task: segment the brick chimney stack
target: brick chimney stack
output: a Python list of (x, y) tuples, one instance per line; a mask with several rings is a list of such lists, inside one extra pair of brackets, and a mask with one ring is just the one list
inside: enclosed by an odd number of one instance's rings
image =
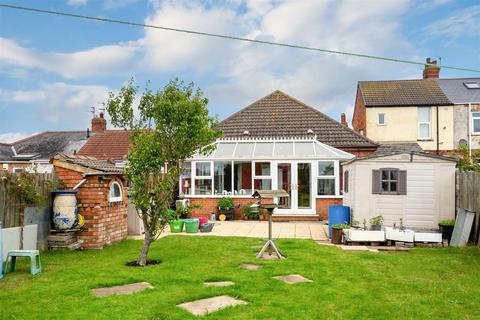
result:
[(99, 117), (94, 116), (91, 122), (92, 128), (92, 133), (103, 132), (106, 130), (107, 123), (105, 118), (104, 120), (104, 115), (102, 111), (99, 115)]
[(435, 60), (431, 60), (431, 58), (427, 58), (423, 72), (423, 79), (438, 78), (439, 78), (440, 72), (440, 68), (437, 64), (437, 61)]
[(348, 127), (348, 124), (346, 119), (346, 115), (345, 113), (341, 113), (341, 124), (347, 127)]

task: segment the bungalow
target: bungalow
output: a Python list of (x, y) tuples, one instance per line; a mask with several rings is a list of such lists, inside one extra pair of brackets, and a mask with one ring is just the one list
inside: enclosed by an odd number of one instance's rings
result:
[(189, 199), (192, 204), (200, 205), (202, 209), (194, 209), (193, 216), (205, 216), (217, 210), (216, 205), (220, 198), (226, 196), (232, 197), (235, 204), (241, 207), (234, 212), (237, 218), (242, 217), (242, 206), (252, 202), (252, 192), (257, 189), (285, 189), (291, 197), (286, 208), (278, 209), (274, 212), (274, 220), (323, 220), (327, 218), (327, 213), (329, 205), (342, 203), (341, 180), (341, 163), (360, 155), (368, 155), (374, 152), (377, 147), (375, 143), (315, 109), (280, 91), (275, 91), (241, 110), (221, 122), (219, 128), (224, 134), (223, 138), (216, 141), (216, 150), (208, 156), (197, 154), (187, 161), (180, 182), (179, 188), (181, 196)]

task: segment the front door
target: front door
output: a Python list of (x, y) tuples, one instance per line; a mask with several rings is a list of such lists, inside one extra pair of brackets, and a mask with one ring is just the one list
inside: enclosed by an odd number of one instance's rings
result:
[(312, 162), (292, 161), (279, 162), (276, 164), (276, 170), (277, 174), (276, 178), (277, 188), (285, 190), (290, 196), (285, 208), (278, 209), (274, 212), (277, 214), (314, 214), (315, 212), (314, 203), (312, 193)]

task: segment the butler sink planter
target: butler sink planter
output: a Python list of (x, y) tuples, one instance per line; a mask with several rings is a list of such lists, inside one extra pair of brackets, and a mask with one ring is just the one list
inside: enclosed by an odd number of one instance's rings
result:
[(351, 242), (384, 242), (385, 240), (385, 232), (383, 231), (360, 230), (351, 229), (345, 229), (344, 232), (344, 236), (346, 241)]
[(415, 232), (415, 242), (427, 242), (442, 243), (442, 233), (424, 232)]
[(406, 229), (406, 230), (395, 229), (391, 227), (385, 227), (386, 240), (390, 240), (402, 242), (414, 242), (414, 238), (415, 232), (411, 230)]

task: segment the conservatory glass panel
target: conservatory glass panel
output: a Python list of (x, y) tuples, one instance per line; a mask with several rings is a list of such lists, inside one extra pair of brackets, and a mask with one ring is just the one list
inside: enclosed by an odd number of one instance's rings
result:
[(255, 143), (253, 142), (238, 142), (237, 147), (235, 151), (234, 157), (251, 157), (254, 149)]
[(191, 193), (191, 184), (192, 186), (191, 179), (191, 162), (186, 162), (183, 164), (182, 173), (180, 178), (181, 188), (181, 193), (186, 195), (190, 195)]
[(212, 193), (212, 180), (210, 179), (195, 179), (195, 195), (211, 195)]
[(210, 162), (197, 162), (196, 165), (196, 176), (207, 176), (205, 177), (211, 176), (211, 169)]
[(271, 179), (255, 179), (254, 182), (254, 189), (257, 190), (271, 190), (272, 188), (272, 183)]
[(277, 142), (276, 141), (275, 146), (274, 156), (288, 156), (292, 157), (293, 155), (293, 142)]
[(273, 143), (271, 142), (257, 142), (254, 156), (272, 156), (273, 152)]
[(313, 144), (312, 142), (295, 142), (295, 155), (298, 156), (315, 156)]
[(270, 166), (270, 162), (255, 162), (255, 176), (270, 176), (270, 171), (271, 173)]
[(323, 146), (317, 143), (315, 143), (315, 148), (316, 156), (319, 157), (330, 157), (335, 154), (330, 150)]
[(252, 195), (252, 164), (248, 161), (240, 162), (234, 161), (234, 195)]
[(214, 186), (215, 190), (214, 195), (232, 195), (232, 165), (230, 161), (224, 162), (214, 162)]
[(234, 152), (236, 143), (225, 143), (221, 142), (217, 144), (217, 147), (215, 153), (215, 157), (232, 157)]

